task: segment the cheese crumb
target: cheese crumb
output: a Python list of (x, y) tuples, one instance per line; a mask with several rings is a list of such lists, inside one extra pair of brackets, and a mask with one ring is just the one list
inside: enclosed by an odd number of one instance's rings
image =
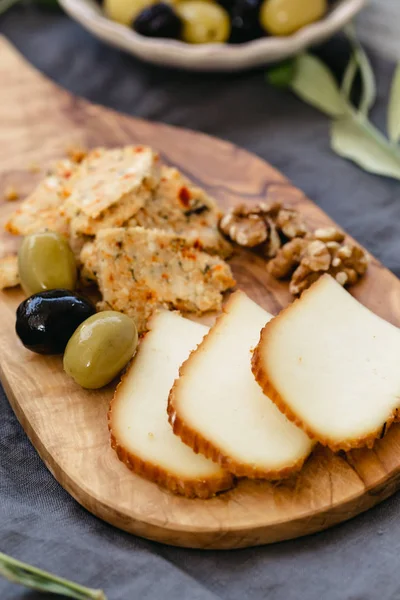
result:
[(83, 161), (83, 159), (87, 157), (88, 152), (85, 148), (78, 146), (70, 146), (66, 151), (68, 157), (71, 161), (75, 163), (79, 163)]
[(11, 185), (6, 188), (4, 195), (5, 199), (10, 202), (15, 201), (19, 199), (19, 194), (15, 186)]
[(35, 161), (33, 161), (28, 164), (28, 171), (32, 173), (39, 173), (41, 170), (40, 164)]

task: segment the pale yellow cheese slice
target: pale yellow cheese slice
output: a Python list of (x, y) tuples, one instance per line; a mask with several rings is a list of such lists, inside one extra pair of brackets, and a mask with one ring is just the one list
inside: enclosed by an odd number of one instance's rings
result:
[(168, 395), (181, 364), (198, 345), (207, 331), (207, 327), (183, 318), (179, 314), (166, 311), (162, 311), (153, 316), (150, 322), (150, 331), (146, 334), (130, 367), (117, 389), (110, 408), (109, 417), (112, 444), (120, 459), (135, 472), (177, 493), (192, 497), (206, 498), (231, 487), (233, 483), (232, 477), (218, 465), (191, 450), (174, 434), (168, 421), (167, 410)]
[(369, 445), (384, 432), (396, 416), (400, 401), (400, 330), (368, 310), (339, 285), (331, 276), (325, 275), (297, 300), (266, 326), (253, 358), (253, 370), (261, 386), (273, 399), (282, 411), (318, 440), (336, 450)]
[(238, 476), (275, 479), (284, 477), (300, 468), (312, 449), (312, 442), (305, 433), (288, 420), (262, 391), (256, 382), (251, 370), (252, 349), (258, 342), (261, 329), (272, 317), (242, 292), (236, 292), (230, 299), (222, 315), (200, 345), (180, 369), (180, 376), (175, 383), (169, 398), (169, 414), (176, 434), (180, 435), (183, 441), (219, 463)]

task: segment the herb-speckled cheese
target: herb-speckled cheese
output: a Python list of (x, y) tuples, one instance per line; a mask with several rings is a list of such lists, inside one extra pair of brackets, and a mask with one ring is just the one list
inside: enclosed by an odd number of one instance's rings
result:
[(232, 247), (219, 232), (218, 225), (221, 214), (215, 200), (208, 195), (205, 191), (183, 176), (177, 168), (162, 166), (160, 182), (153, 195), (129, 222), (129, 226), (141, 226), (147, 228), (156, 228), (174, 232), (187, 238), (193, 242), (197, 241), (198, 245), (211, 254), (217, 254), (225, 257), (231, 255)]
[(155, 229), (151, 230), (138, 227), (132, 228), (114, 228), (100, 231), (95, 242), (97, 254), (97, 278), (105, 305), (115, 310), (123, 312), (134, 318), (140, 332), (146, 330), (146, 321), (156, 308), (163, 307), (199, 313), (212, 310), (220, 310), (222, 302), (222, 293), (235, 285), (230, 268), (223, 260), (197, 249), (195, 245), (176, 234)]
[(18, 268), (18, 256), (12, 255), (0, 259), (0, 289), (8, 288), (18, 286), (20, 283)]
[(76, 165), (68, 160), (61, 160), (55, 166), (54, 171), (38, 184), (34, 191), (24, 200), (20, 206), (13, 214), (5, 226), (6, 230), (15, 235), (28, 235), (46, 229), (52, 230), (67, 235), (69, 229), (66, 217), (61, 214), (61, 208), (65, 200), (63, 193), (66, 184), (76, 169)]
[(64, 211), (70, 222), (71, 234), (95, 235), (101, 228), (119, 226), (127, 222), (146, 202), (150, 197), (159, 180), (159, 156), (152, 149), (142, 146), (129, 146), (121, 148), (116, 148), (109, 150), (101, 149), (93, 150), (80, 165), (78, 169), (66, 186), (64, 192), (66, 199), (64, 206)]

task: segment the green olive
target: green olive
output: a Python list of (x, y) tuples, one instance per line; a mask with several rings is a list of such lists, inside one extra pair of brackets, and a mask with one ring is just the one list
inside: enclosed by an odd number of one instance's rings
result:
[(61, 288), (71, 290), (75, 288), (77, 277), (77, 269), (74, 255), (66, 239), (56, 232), (49, 231), (26, 236), (22, 242), (18, 255), (18, 268), (22, 287), (28, 296), (45, 290)]
[(264, 0), (260, 10), (260, 23), (267, 33), (278, 36), (285, 36), (291, 34), (310, 23), (318, 20), (323, 17), (327, 10), (327, 0), (309, 0), (305, 1), (293, 0)]
[(220, 5), (203, 0), (189, 0), (176, 5), (176, 11), (183, 21), (183, 26), (182, 37), (185, 42), (192, 43), (201, 43), (226, 42), (230, 34), (230, 22), (228, 14)]
[(64, 356), (64, 371), (85, 389), (96, 389), (102, 387), (112, 381), (130, 360), (135, 352), (138, 342), (138, 334), (134, 321), (124, 314), (114, 311), (104, 311), (91, 316), (78, 327), (68, 342)]
[(111, 19), (125, 25), (130, 26), (137, 15), (150, 5), (155, 4), (157, 0), (104, 0), (104, 10), (107, 16)]

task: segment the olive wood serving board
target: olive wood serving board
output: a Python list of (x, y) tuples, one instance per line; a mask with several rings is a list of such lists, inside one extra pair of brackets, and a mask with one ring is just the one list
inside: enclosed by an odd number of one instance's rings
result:
[[(0, 378), (16, 415), (45, 464), (64, 488), (88, 511), (115, 526), (134, 534), (169, 544), (197, 548), (228, 549), (274, 542), (316, 532), (355, 516), (388, 497), (400, 487), (400, 425), (392, 426), (385, 438), (377, 442), (372, 450), (360, 450), (336, 455), (319, 446), (299, 475), (281, 484), (241, 480), (233, 490), (209, 500), (191, 500), (175, 496), (129, 471), (110, 447), (106, 415), (114, 385), (100, 391), (90, 392), (82, 390), (63, 373), (61, 358), (35, 355), (22, 347), (14, 332), (15, 309), (23, 297), (20, 289), (0, 293)], [(34, 161), (44, 167), (56, 157), (63, 155), (70, 144), (89, 146), (141, 143), (157, 147), (165, 161), (175, 165), (211, 192), (225, 208), (238, 202), (278, 199), (301, 210), (311, 226), (332, 226), (332, 221), (281, 174), (258, 157), (229, 143), (195, 132), (131, 118), (74, 97), (57, 87), (29, 66), (4, 39), (0, 38), (0, 197), (8, 185), (14, 185), (23, 196), (44, 173), (33, 174), (28, 167)], [(239, 285), (256, 301), (274, 314), (291, 301), (287, 284), (275, 281), (267, 275), (264, 262), (252, 254), (243, 251), (232, 260), (232, 267)], [(400, 325), (400, 284), (396, 277), (373, 259), (367, 277), (350, 291), (373, 311), (396, 325)], [(2, 255), (15, 250), (18, 240), (0, 232)], [(0, 228), (17, 205), (2, 200), (0, 206)]]

